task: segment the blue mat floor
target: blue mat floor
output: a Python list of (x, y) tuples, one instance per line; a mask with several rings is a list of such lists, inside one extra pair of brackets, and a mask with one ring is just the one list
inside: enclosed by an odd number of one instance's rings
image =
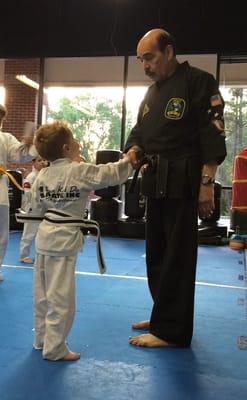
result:
[(27, 266), (19, 262), (19, 248), (20, 232), (11, 233), (4, 269), (5, 282), (0, 285), (0, 308), (1, 318), (0, 341), (0, 400), (43, 400), (47, 399), (60, 400), (133, 400), (245, 400), (247, 395), (247, 294), (244, 253), (231, 250), (226, 246), (222, 247), (200, 246), (199, 251), (197, 277), (194, 338), (190, 349), (148, 349), (131, 347), (128, 343), (128, 336), (132, 334), (130, 326), (132, 321), (149, 318), (152, 303), (147, 286), (145, 266), (145, 245), (143, 240), (111, 238), (103, 237), (102, 244), (108, 272), (102, 276), (98, 274), (95, 245), (95, 238), (90, 236), (86, 240), (84, 251), (79, 255), (76, 274), (77, 292), (77, 313), (69, 339), (70, 349), (81, 352), (81, 360), (73, 363), (44, 361), (39, 352), (32, 349), (32, 266)]

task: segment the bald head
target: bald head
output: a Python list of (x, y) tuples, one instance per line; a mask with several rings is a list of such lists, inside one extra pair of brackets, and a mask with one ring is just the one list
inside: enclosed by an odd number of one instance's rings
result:
[(158, 37), (160, 35), (165, 34), (170, 35), (166, 31), (160, 28), (155, 28), (157, 29), (153, 29), (149, 31), (144, 35), (142, 39), (147, 38), (154, 38), (154, 39)]
[(173, 38), (169, 33), (162, 29), (158, 28), (157, 29), (153, 29), (148, 32), (142, 37), (137, 46), (137, 58), (142, 62), (145, 74), (149, 76), (152, 80), (157, 81), (164, 80), (171, 76), (175, 70), (178, 63), (175, 56), (175, 42)]
[(138, 46), (142, 44), (143, 43), (149, 43), (158, 47), (156, 48), (162, 52), (163, 52), (165, 48), (168, 45), (172, 45), (173, 49), (175, 55), (175, 41), (172, 35), (168, 32), (163, 29), (159, 28), (157, 28), (149, 31), (142, 37), (138, 44)]

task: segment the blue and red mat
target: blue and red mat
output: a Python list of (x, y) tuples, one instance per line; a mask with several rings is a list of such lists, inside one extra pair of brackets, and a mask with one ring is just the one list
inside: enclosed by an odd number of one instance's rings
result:
[(0, 312), (1, 318), (0, 341), (0, 400), (43, 400), (52, 398), (54, 400), (165, 400), (245, 400), (247, 395), (247, 294), (244, 253), (231, 250), (227, 247), (216, 247), (204, 246), (199, 248), (197, 276), (194, 338), (190, 349), (148, 349), (131, 347), (128, 343), (128, 336), (133, 333), (130, 327), (132, 321), (149, 318), (151, 302), (146, 280), (144, 241), (135, 239), (103, 238), (102, 244), (108, 272), (103, 276), (98, 274), (95, 244), (95, 238), (89, 236), (86, 240), (84, 251), (78, 257), (76, 278), (77, 284), (77, 313), (69, 339), (70, 349), (81, 352), (81, 359), (76, 362), (51, 362), (42, 360), (41, 353), (32, 349), (32, 267), (19, 263), (19, 247), (20, 233), (11, 233), (4, 269), (5, 280), (0, 287)]

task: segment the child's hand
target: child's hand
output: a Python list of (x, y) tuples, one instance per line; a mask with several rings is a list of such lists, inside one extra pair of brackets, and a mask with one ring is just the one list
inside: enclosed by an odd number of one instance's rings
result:
[(33, 143), (33, 137), (22, 137), (21, 142), (29, 146), (31, 146)]
[(137, 169), (139, 167), (140, 163), (141, 160), (140, 155), (141, 152), (139, 147), (135, 146), (133, 146), (133, 147), (129, 149), (129, 151), (125, 154), (124, 155), (129, 161), (134, 169)]

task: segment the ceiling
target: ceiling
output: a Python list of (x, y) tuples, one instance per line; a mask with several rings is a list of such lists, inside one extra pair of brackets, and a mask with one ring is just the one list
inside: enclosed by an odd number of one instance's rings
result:
[(157, 27), (161, 27), (167, 30), (175, 36), (179, 54), (218, 53), (224, 55), (247, 55), (247, 18), (240, 5), (245, 3), (241, 1), (236, 2), (237, 7), (228, 2), (219, 0), (179, 0), (175, 1), (156, 0), (9, 0), (0, 5), (1, 20), (0, 25), (0, 58), (17, 57), (58, 57), (129, 55), (135, 54), (136, 45), (141, 36), (150, 29)]

